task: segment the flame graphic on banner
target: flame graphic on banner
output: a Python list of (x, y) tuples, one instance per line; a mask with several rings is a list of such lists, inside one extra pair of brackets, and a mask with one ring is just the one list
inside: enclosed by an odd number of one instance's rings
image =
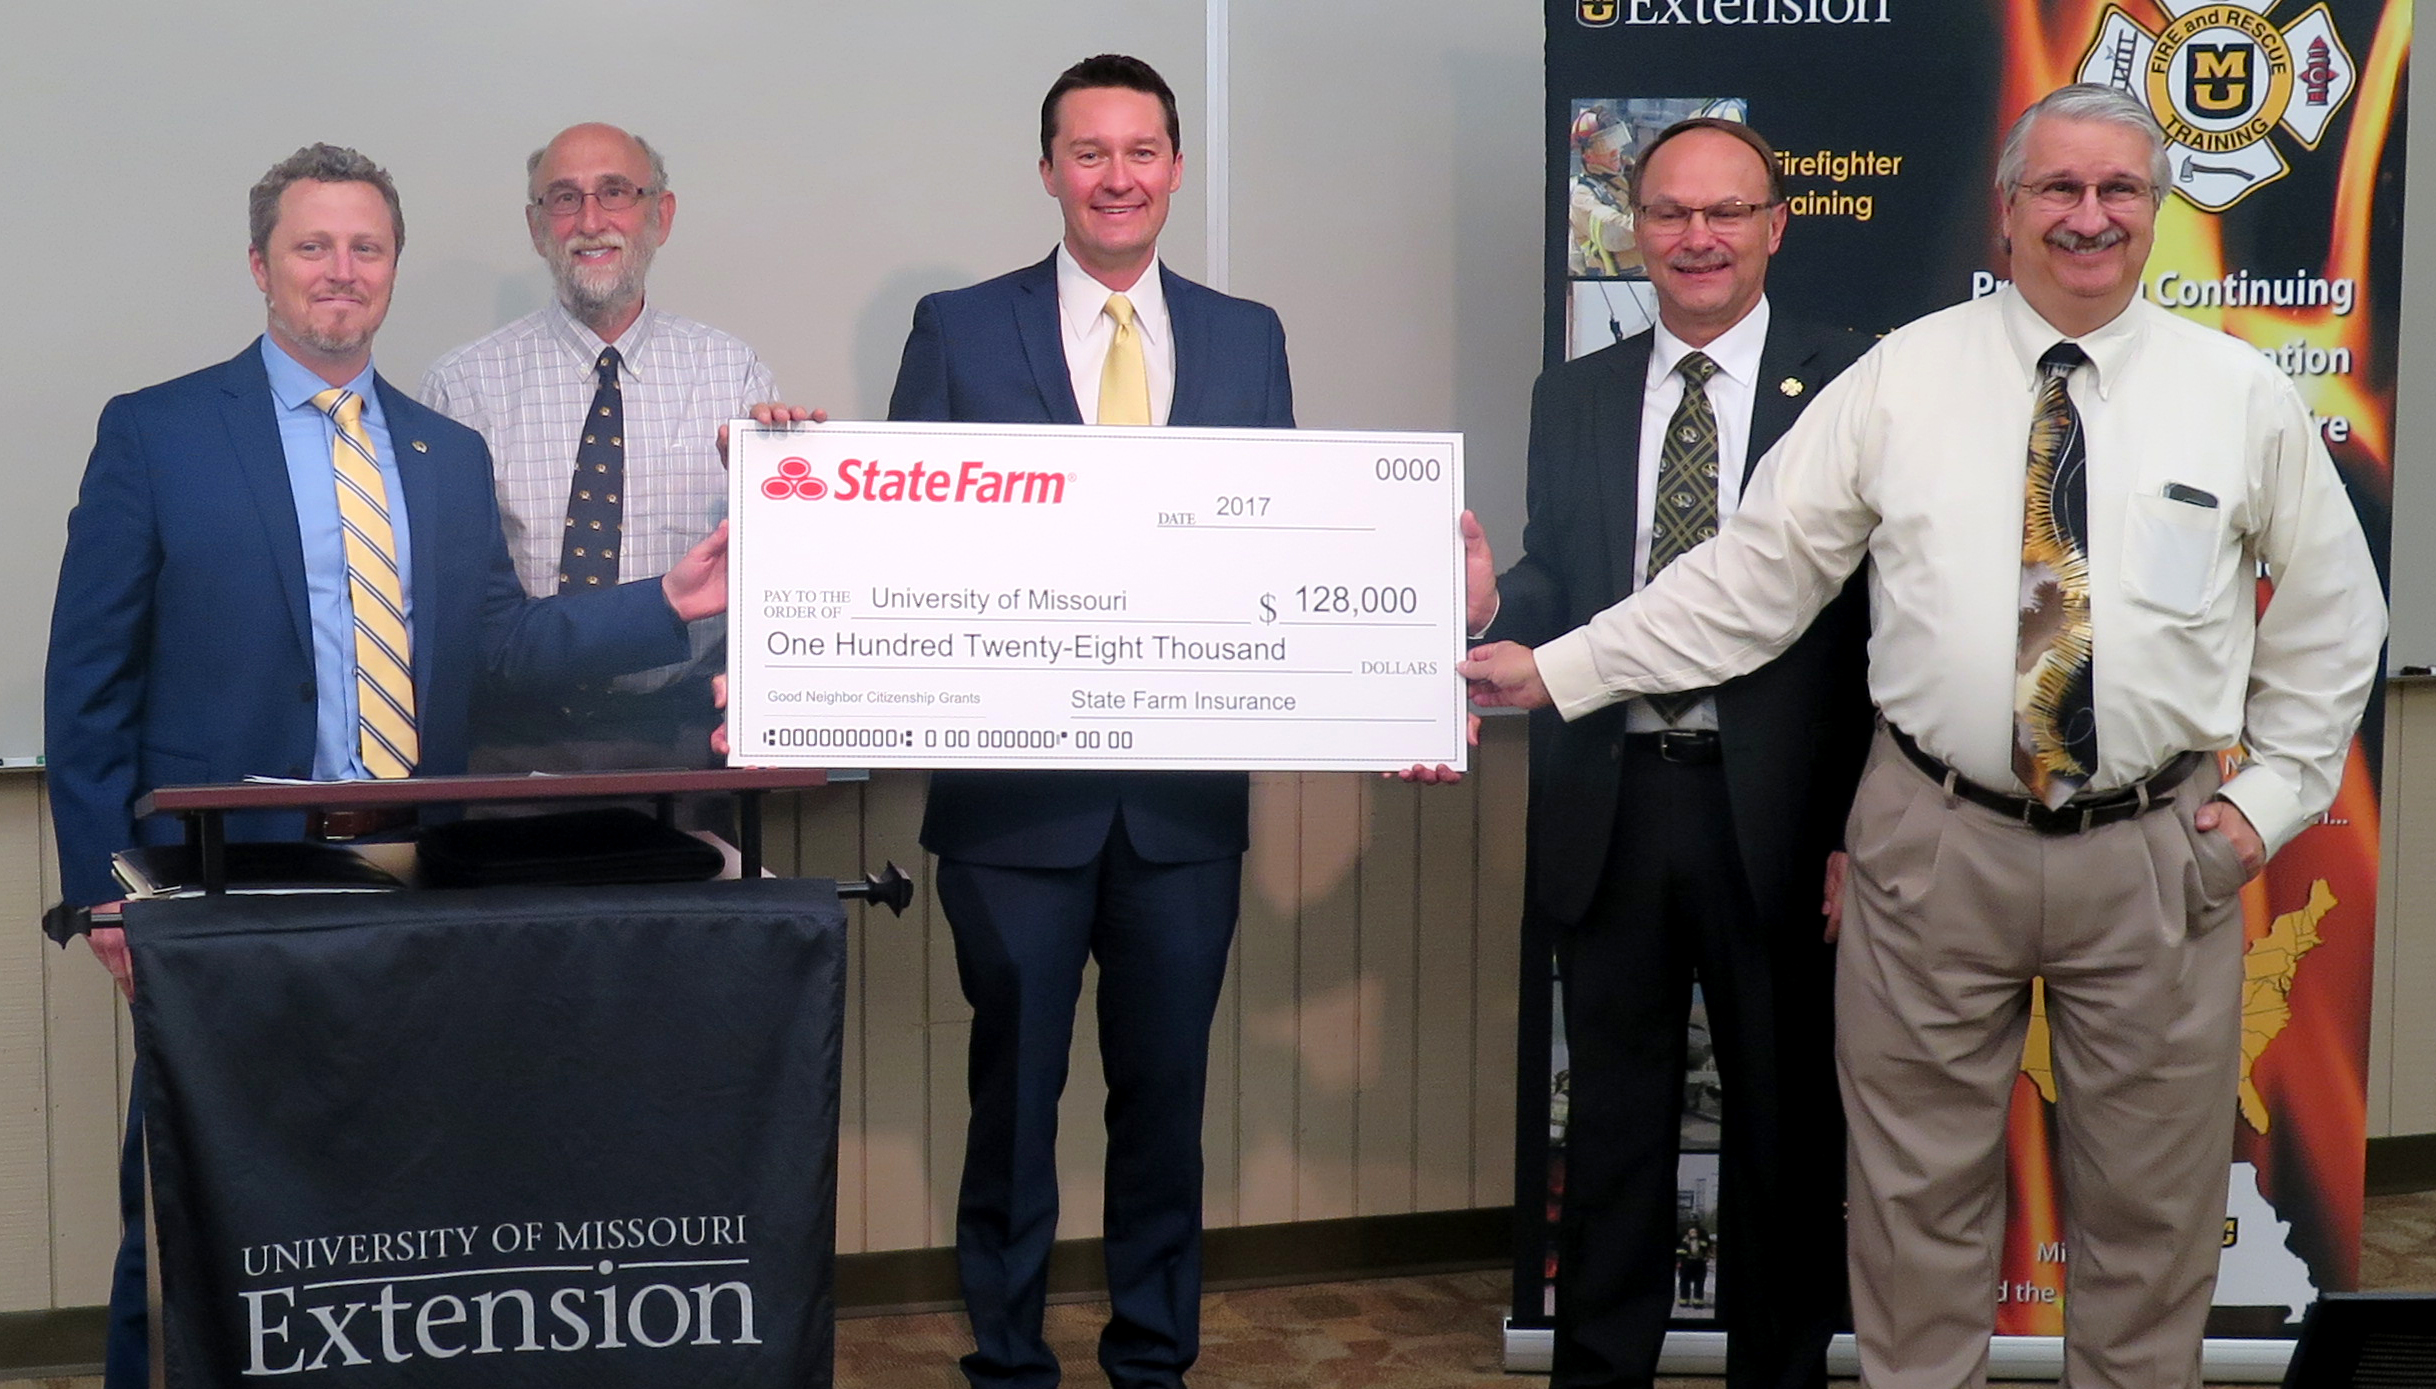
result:
[[(2321, 1292), (2356, 1289), (2363, 1192), (2366, 1057), (2372, 990), (2379, 828), (2376, 784), (2366, 751), (2355, 739), (2341, 788), (2326, 818), (2291, 842), (2244, 893), (2245, 941), (2255, 949), (2281, 918), (2331, 898), (2303, 964), (2296, 954), (2275, 987), (2287, 1010), (2252, 1059), (2248, 1075), (2268, 1118), (2263, 1132), (2228, 1108), (2236, 1133), (2234, 1160), (2256, 1165), (2261, 1191), (2290, 1229), (2288, 1244)], [(2383, 183), (2413, 34), (2411, 0), (2389, 0), (2381, 7), (2355, 7), (2342, 23), (2355, 36), (2376, 15), (2336, 173), (2323, 276), (2359, 286), (2353, 313), (2341, 316), (2330, 307), (2181, 309), (2264, 350), (2292, 344), (2350, 354), (2351, 372), (2294, 377), (2312, 411), (2349, 421), (2350, 439), (2329, 446), (2350, 484), (2382, 506), (2391, 500), (2393, 364), (2378, 344), (2374, 327), (2394, 314), (2372, 310), (2372, 299), (2399, 295), (2400, 285), (2372, 281), (2373, 204), (2381, 192), (2398, 198), (2400, 182)], [(2010, 1203), (1996, 1328), (2002, 1334), (2053, 1335), (2063, 1332), (2063, 1237), (2051, 1142), (2053, 1104), (2043, 1092), (2043, 1033), (2036, 1033), (2012, 1098), (2007, 1145)], [(2071, 80), (2110, 8), (2156, 31), (2173, 18), (2151, 0), (1992, 1), (2009, 46), (2000, 84), (1999, 132), (2036, 99)], [(2205, 282), (2227, 274), (2223, 217), (2170, 197), (2159, 214), (2146, 285), (2168, 270)], [(2261, 265), (2264, 276), (2291, 274), (2290, 264)]]

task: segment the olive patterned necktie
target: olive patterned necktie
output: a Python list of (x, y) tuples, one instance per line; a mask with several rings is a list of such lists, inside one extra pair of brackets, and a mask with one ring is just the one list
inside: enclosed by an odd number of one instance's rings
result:
[(2072, 370), (2089, 359), (2078, 344), (2060, 342), (2040, 357), (2041, 378), (2029, 437), (2014, 698), (2013, 769), (2032, 797), (2053, 808), (2061, 805), (2087, 784), (2098, 763), (2093, 677), (2094, 655), (2089, 596), (2089, 535), (2085, 444), (2081, 421), (2066, 387)]
[[(1645, 584), (1668, 564), (1716, 535), (1719, 524), (1719, 450), (1716, 418), (1704, 386), (1720, 369), (1704, 352), (1687, 352), (1674, 367), (1683, 378), (1683, 391), (1662, 441), (1652, 523), (1652, 535)], [(1698, 705), (1705, 691), (1648, 695), (1650, 706), (1668, 724), (1677, 724)]]

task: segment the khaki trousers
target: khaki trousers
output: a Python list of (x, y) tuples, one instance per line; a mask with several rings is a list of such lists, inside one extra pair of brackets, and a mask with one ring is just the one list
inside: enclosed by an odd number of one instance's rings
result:
[(2212, 759), (2148, 815), (2072, 835), (2048, 836), (1953, 796), (1911, 764), (1881, 729), (1847, 826), (1851, 861), (1837, 969), (1838, 1064), (1849, 1124), (1850, 1272), (1864, 1383), (1879, 1389), (1952, 1389), (1985, 1384), (2006, 1210), (2005, 1123), (2030, 1014), (2032, 978), (2044, 977), (2057, 1097), (2057, 1156), (2067, 1249), (2065, 1383), (2085, 1389), (2176, 1389), (2200, 1385), (2200, 1347), (2220, 1254), (2238, 1073), (2242, 870), (2229, 839), (2195, 831), (2191, 816), (2217, 784)]

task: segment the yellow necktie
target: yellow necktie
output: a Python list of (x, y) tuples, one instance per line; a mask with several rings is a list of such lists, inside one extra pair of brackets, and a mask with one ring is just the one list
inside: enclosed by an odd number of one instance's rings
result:
[(333, 462), (353, 621), (360, 756), (368, 773), (377, 779), (411, 776), (419, 759), (410, 644), (386, 490), (371, 442), (361, 426), (362, 398), (340, 387), (318, 393), (311, 402), (331, 418), (337, 430)]
[(1144, 426), (1152, 424), (1148, 383), (1140, 335), (1136, 327), (1133, 307), (1126, 295), (1111, 294), (1103, 310), (1115, 320), (1116, 328), (1104, 360), (1097, 415), (1098, 424)]

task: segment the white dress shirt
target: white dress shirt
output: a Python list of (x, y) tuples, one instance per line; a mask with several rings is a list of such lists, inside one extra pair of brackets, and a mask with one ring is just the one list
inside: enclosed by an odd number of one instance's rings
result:
[[(1704, 388), (1716, 421), (1718, 450), (1717, 507), (1721, 526), (1738, 508), (1746, 462), (1757, 379), (1770, 313), (1764, 295), (1747, 315), (1700, 350), (1719, 366)], [(1648, 582), (1658, 484), (1665, 434), (1684, 393), (1685, 380), (1675, 368), (1693, 349), (1659, 322), (1653, 329), (1640, 424), (1633, 570), (1636, 590)], [(1627, 701), (1626, 720), (1628, 732), (1653, 732), (1671, 728), (1714, 730), (1719, 726), (1714, 697), (1706, 697), (1676, 720), (1668, 720), (1640, 697)]]
[[(1061, 337), (1076, 403), (1084, 423), (1096, 425), (1103, 365), (1115, 331), (1115, 321), (1104, 310), (1113, 291), (1082, 268), (1061, 241), (1055, 255)], [(1123, 291), (1132, 306), (1142, 345), (1152, 424), (1167, 424), (1175, 382), (1175, 346), (1163, 290), (1160, 264), (1155, 258), (1133, 286)]]
[[(2136, 299), (2110, 324), (2078, 340), (2091, 359), (2068, 383), (2086, 434), (2098, 759), (2092, 792), (2128, 787), (2182, 752), (2246, 745), (2251, 762), (2222, 788), (2274, 850), (2332, 803), (2387, 628), (2381, 588), (2350, 502), (2297, 390), (2250, 346)], [(1772, 452), (1743, 507), (1716, 540), (1671, 565), (1646, 590), (1538, 650), (1539, 671), (1562, 714), (1572, 719), (1630, 694), (1705, 687), (1757, 668), (1788, 647), (1865, 556), (1871, 560), (1870, 689), (1887, 718), (1965, 776), (1990, 787), (2019, 790), (2011, 765), (2024, 477), (2039, 355), (2062, 338), (2012, 288), (1899, 328), (1830, 386)], [(2256, 565), (2275, 580), (2274, 602), (2256, 614)]]
[[(618, 575), (621, 582), (661, 575), (726, 515), (727, 479), (715, 445), (718, 427), (747, 414), (752, 403), (776, 399), (772, 375), (745, 343), (721, 331), (647, 306), (617, 342), (626, 463)], [(579, 431), (599, 385), (596, 367), (604, 342), (556, 301), (436, 360), (423, 379), (422, 402), (481, 433), (489, 447), (506, 543), (525, 591), (537, 597), (554, 594)], [(622, 692), (651, 692), (704, 669), (720, 646), (725, 619), (713, 617), (691, 623), (694, 657), (689, 662), (619, 677), (609, 688)]]

